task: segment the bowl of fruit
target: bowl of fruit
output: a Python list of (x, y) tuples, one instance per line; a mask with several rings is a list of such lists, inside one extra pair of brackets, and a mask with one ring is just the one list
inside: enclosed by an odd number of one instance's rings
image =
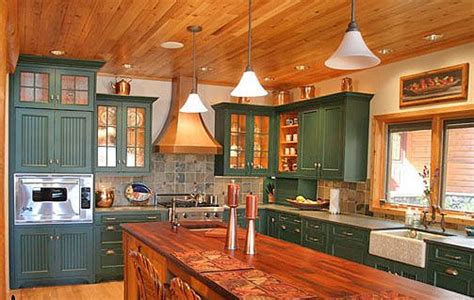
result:
[(295, 198), (297, 199), (286, 199), (287, 202), (292, 206), (302, 210), (321, 210), (329, 207), (329, 201), (319, 198), (315, 200), (308, 199), (302, 196), (299, 196)]

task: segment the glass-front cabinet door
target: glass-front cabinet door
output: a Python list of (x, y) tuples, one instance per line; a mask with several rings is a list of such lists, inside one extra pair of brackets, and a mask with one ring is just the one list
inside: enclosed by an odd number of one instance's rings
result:
[(229, 159), (228, 172), (232, 174), (241, 174), (245, 172), (248, 166), (247, 161), (247, 135), (248, 119), (246, 113), (230, 113), (230, 147), (228, 148), (229, 154)]
[(149, 142), (147, 139), (147, 123), (150, 122), (147, 111), (144, 107), (133, 104), (125, 104), (124, 107), (126, 121), (125, 119), (125, 145), (124, 150), (125, 152), (123, 164), (126, 169), (139, 171), (141, 169), (147, 167), (148, 163), (149, 150), (147, 146)]
[(54, 70), (42, 67), (30, 67), (26, 68), (22, 67), (18, 67), (14, 77), (14, 87), (15, 101), (17, 105), (25, 107), (37, 107), (50, 108), (54, 107)]
[(118, 156), (118, 150), (119, 140), (118, 132), (119, 130), (118, 125), (119, 105), (115, 104), (102, 104), (97, 106), (97, 163), (96, 168), (102, 171), (116, 171), (120, 163)]
[(76, 108), (81, 109), (88, 108), (92, 109), (93, 101), (93, 95), (92, 91), (95, 90), (94, 85), (94, 73), (86, 71), (76, 71), (57, 69), (56, 72), (56, 87), (55, 96), (58, 108), (64, 108), (71, 109)]
[(250, 169), (253, 174), (257, 174), (261, 173), (264, 174), (268, 172), (270, 167), (269, 160), (269, 154), (271, 117), (267, 115), (252, 115), (253, 135), (253, 141), (252, 145), (253, 147), (251, 152)]

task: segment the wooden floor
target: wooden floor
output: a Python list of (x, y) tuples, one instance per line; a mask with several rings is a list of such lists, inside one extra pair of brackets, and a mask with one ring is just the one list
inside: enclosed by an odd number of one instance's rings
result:
[(123, 282), (106, 282), (108, 283), (63, 286), (43, 287), (32, 288), (13, 290), (10, 293), (8, 300), (10, 300), (11, 295), (14, 295), (16, 300), (98, 300), (96, 299), (105, 300), (119, 300), (123, 299)]

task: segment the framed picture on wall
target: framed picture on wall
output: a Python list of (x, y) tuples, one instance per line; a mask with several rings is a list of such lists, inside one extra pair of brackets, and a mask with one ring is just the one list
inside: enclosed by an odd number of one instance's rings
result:
[(400, 79), (400, 107), (403, 107), (456, 100), (466, 100), (468, 87), (468, 73), (469, 63), (462, 64), (438, 69), (416, 74), (402, 77)]

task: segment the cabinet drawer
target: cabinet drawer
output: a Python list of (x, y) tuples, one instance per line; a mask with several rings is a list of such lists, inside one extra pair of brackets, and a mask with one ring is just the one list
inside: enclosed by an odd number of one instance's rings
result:
[(301, 219), (297, 216), (292, 215), (288, 214), (280, 214), (280, 221), (283, 222), (290, 222), (296, 224), (301, 224)]
[(439, 263), (429, 262), (428, 269), (428, 282), (433, 285), (439, 287), (459, 293), (470, 296), (474, 296), (474, 272), (462, 269)]
[(101, 216), (100, 220), (102, 224), (118, 224), (125, 223), (146, 222), (156, 222), (161, 221), (161, 216), (158, 214), (138, 214), (134, 215), (115, 215)]
[(124, 262), (124, 259), (123, 252), (122, 248), (118, 248), (112, 247), (114, 248), (107, 248), (101, 249), (101, 268), (108, 267), (123, 266)]
[(306, 230), (303, 236), (302, 243), (302, 245), (313, 249), (322, 252), (326, 252), (326, 235), (324, 234), (319, 234), (312, 231), (311, 231)]
[(119, 225), (107, 225), (109, 226), (105, 226), (101, 229), (100, 236), (100, 241), (101, 243), (120, 242), (121, 244), (122, 238), (122, 231)]
[(429, 245), (428, 249), (428, 256), (430, 260), (437, 262), (470, 270), (473, 270), (474, 266), (473, 265), (473, 254), (453, 248), (434, 245)]
[(346, 226), (342, 226), (336, 225), (338, 226), (332, 226), (332, 234), (339, 237), (348, 239), (364, 243), (368, 243), (368, 232), (364, 230), (357, 229), (350, 227)]
[(280, 225), (279, 234), (279, 238), (286, 241), (298, 244), (302, 243), (301, 242), (301, 228), (300, 224), (293, 223), (289, 222), (282, 222), (281, 220)]
[(326, 223), (316, 220), (304, 220), (305, 231), (306, 230), (310, 230), (313, 232), (325, 233), (326, 231)]

